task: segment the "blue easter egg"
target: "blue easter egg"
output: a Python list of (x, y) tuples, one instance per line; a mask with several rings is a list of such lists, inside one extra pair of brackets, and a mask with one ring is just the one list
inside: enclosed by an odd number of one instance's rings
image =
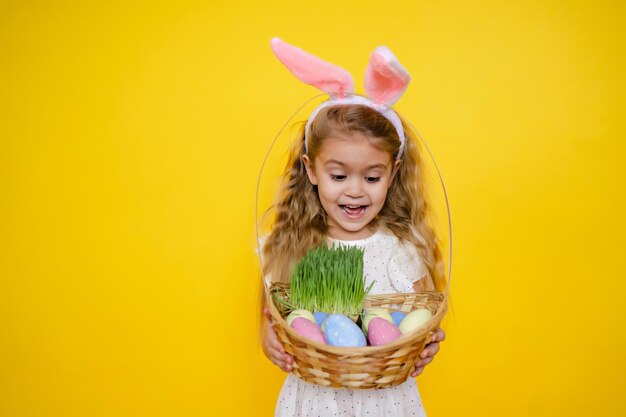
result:
[(367, 345), (365, 336), (359, 327), (349, 318), (343, 315), (337, 314), (332, 314), (327, 317), (322, 326), (326, 340), (329, 345), (341, 347), (360, 347)]
[(395, 311), (390, 313), (391, 316), (395, 325), (398, 326), (399, 326), (401, 321), (405, 318), (407, 314), (399, 311)]
[(321, 326), (322, 324), (326, 319), (329, 315), (328, 313), (324, 312), (315, 312), (313, 313), (316, 323)]

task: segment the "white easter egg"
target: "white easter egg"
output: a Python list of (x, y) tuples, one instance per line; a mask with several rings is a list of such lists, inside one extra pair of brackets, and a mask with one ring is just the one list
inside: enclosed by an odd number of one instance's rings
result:
[(310, 311), (302, 309), (296, 309), (298, 310), (293, 310), (287, 317), (286, 319), (287, 323), (291, 326), (294, 319), (300, 317), (306, 318), (308, 320), (315, 323), (315, 319), (314, 315)]

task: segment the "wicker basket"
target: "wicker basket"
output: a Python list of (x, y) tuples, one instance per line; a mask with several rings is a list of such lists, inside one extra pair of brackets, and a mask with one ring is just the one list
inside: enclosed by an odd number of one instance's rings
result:
[(302, 337), (289, 326), (284, 318), (290, 311), (283, 304), (275, 302), (276, 296), (289, 300), (289, 285), (276, 283), (270, 287), (268, 301), (273, 326), (287, 353), (294, 357), (293, 373), (308, 382), (334, 388), (367, 389), (387, 388), (401, 384), (409, 377), (420, 354), (439, 325), (447, 309), (446, 297), (441, 293), (434, 291), (410, 293), (375, 295), (367, 296), (364, 303), (365, 308), (378, 307), (393, 311), (401, 311), (407, 313), (418, 308), (428, 308), (433, 314), (432, 319), (419, 330), (403, 336), (386, 345), (349, 348), (325, 345)]

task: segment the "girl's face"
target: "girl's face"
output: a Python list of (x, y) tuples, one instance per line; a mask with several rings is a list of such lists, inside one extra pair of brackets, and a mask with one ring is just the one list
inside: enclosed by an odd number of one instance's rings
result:
[(384, 205), (388, 189), (401, 161), (393, 163), (389, 154), (370, 144), (370, 137), (359, 132), (352, 132), (346, 135), (335, 135), (325, 139), (315, 160), (311, 161), (307, 155), (302, 156), (310, 182), (317, 187), (321, 204), (328, 217), (328, 237), (341, 240), (354, 240), (366, 238), (376, 232), (368, 226), (378, 214)]

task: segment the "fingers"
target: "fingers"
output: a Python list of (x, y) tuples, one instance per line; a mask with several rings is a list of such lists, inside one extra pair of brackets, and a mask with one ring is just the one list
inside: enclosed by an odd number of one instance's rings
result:
[(433, 334), (431, 338), (431, 343), (427, 344), (425, 348), (420, 355), (420, 358), (424, 359), (430, 357), (432, 357), (437, 354), (440, 348), (439, 342), (444, 341), (446, 336), (445, 332), (439, 327)]
[(438, 328), (433, 335), (431, 340), (436, 342), (440, 342), (445, 340), (446, 336), (446, 334), (444, 330), (440, 328)]
[(293, 369), (293, 357), (288, 354), (283, 354), (282, 359), (283, 359), (279, 365), (280, 369), (287, 373), (292, 371)]
[(277, 336), (274, 330), (270, 327), (268, 330), (268, 343), (269, 347), (275, 350), (281, 354), (285, 353), (284, 349)]
[(415, 363), (415, 369), (411, 376), (414, 377), (421, 375), (426, 365), (430, 364), (433, 360), (434, 359), (434, 355), (430, 356), (428, 356), (419, 360)]
[(414, 378), (422, 374), (424, 368), (423, 366), (421, 367), (416, 367), (415, 371), (410, 376)]
[(285, 372), (291, 372), (293, 368), (293, 357), (286, 353), (272, 326), (268, 324), (265, 330), (265, 334), (263, 342), (263, 349), (265, 354), (270, 360), (273, 363)]
[(279, 342), (278, 346), (270, 343), (265, 348), (265, 353), (272, 363), (279, 367), (282, 371), (288, 372), (292, 371), (293, 367), (293, 357), (285, 352)]
[(446, 335), (442, 328), (438, 328), (433, 334), (431, 338), (431, 342), (428, 344), (426, 346), (420, 355), (420, 359), (415, 363), (415, 371), (411, 375), (412, 377), (416, 377), (422, 374), (424, 367), (432, 362), (435, 356), (440, 350), (440, 342), (445, 340)]
[(440, 346), (439, 342), (432, 342), (427, 345), (421, 353), (420, 358), (424, 359), (435, 356), (438, 352), (440, 348)]
[(293, 368), (292, 366), (293, 362), (293, 358), (289, 354), (283, 353), (271, 347), (268, 352), (268, 356), (272, 363), (273, 363), (285, 372), (291, 372)]
[(289, 354), (285, 353), (283, 347), (278, 342), (278, 348), (274, 346), (270, 347), (270, 360), (278, 367), (285, 372), (291, 372), (292, 368), (293, 361), (293, 357)]

